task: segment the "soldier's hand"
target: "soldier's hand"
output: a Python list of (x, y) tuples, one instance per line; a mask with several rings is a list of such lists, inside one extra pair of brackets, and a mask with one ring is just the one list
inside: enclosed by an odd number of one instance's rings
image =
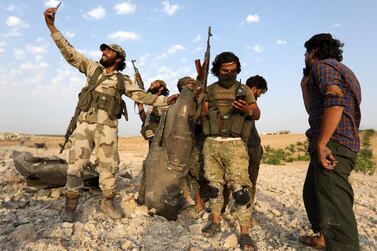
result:
[(58, 8), (48, 8), (44, 13), (45, 21), (47, 25), (47, 26), (51, 27), (49, 26), (54, 26), (55, 17), (57, 9)]
[(330, 149), (326, 146), (320, 145), (318, 143), (317, 148), (317, 156), (318, 160), (322, 166), (326, 169), (330, 170), (334, 170), (335, 167), (338, 162), (336, 160), (332, 154)]
[(236, 101), (236, 99), (232, 104), (233, 108), (234, 108), (246, 114), (250, 114), (249, 113), (251, 109), (249, 105), (247, 104), (245, 100), (239, 99), (241, 100)]
[(169, 95), (171, 96), (167, 97), (167, 101), (168, 105), (174, 104), (179, 96), (179, 94), (172, 94), (174, 95)]

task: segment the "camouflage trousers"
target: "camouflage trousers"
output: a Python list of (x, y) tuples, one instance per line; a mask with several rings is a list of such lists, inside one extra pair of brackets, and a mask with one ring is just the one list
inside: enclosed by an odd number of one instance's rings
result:
[(194, 194), (198, 192), (199, 192), (199, 184), (201, 172), (202, 164), (203, 163), (202, 158), (202, 147), (203, 141), (200, 142), (199, 140), (195, 139), (193, 143), (193, 147), (191, 156), (188, 167), (188, 176), (187, 181), (191, 184)]
[(117, 127), (111, 127), (107, 125), (99, 124), (89, 124), (85, 122), (79, 122), (74, 132), (73, 137), (72, 146), (69, 152), (66, 189), (69, 191), (81, 192), (84, 184), (82, 178), (82, 173), (88, 163), (93, 150), (95, 154), (99, 169), (99, 184), (102, 191), (110, 194), (114, 192), (115, 186), (115, 174), (119, 163), (118, 146), (118, 131)]
[[(239, 191), (243, 187), (250, 189), (252, 185), (249, 179), (248, 170), (248, 161), (249, 161), (247, 149), (245, 142), (240, 139), (236, 139), (228, 141), (219, 141), (212, 138), (206, 138), (203, 149), (205, 178), (209, 181), (211, 187), (217, 190), (217, 196), (211, 196), (210, 203), (211, 212), (219, 216), (224, 203), (223, 191), (225, 184), (233, 192)], [(241, 226), (248, 225), (251, 220), (251, 206), (249, 204), (244, 206), (236, 205), (236, 216)]]

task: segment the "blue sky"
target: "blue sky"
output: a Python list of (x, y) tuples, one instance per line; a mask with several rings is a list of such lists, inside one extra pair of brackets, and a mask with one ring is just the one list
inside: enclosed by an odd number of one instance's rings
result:
[[(185, 75), (195, 76), (194, 59), (203, 58), (208, 25), (212, 25), (211, 62), (215, 55), (224, 51), (233, 51), (241, 60), (242, 70), (238, 77), (244, 81), (250, 76), (257, 74), (265, 76), (270, 90), (257, 101), (263, 114), (257, 125), (260, 132), (287, 130), (294, 132), (303, 132), (308, 128), (307, 117), (302, 101), (300, 86), (305, 51), (303, 44), (314, 34), (327, 32), (344, 42), (344, 63), (354, 71), (361, 83), (363, 100), (361, 129), (377, 128), (377, 117), (373, 111), (377, 106), (377, 89), (373, 72), (377, 70), (377, 53), (375, 48), (377, 20), (377, 0), (353, 1), (349, 0), (317, 1), (294, 0), (290, 1), (250, 1), (245, 0), (229, 1), (214, 0), (128, 1), (109, 0), (105, 1), (93, 0), (89, 1), (65, 0), (60, 8), (56, 20), (56, 26), (68, 39), (74, 47), (96, 61), (101, 55), (98, 47), (102, 43), (117, 43), (126, 50), (128, 63), (134, 58), (146, 85), (154, 79), (164, 79), (172, 93), (177, 92), (176, 80)], [(63, 134), (74, 111), (78, 92), (82, 88), (85, 77), (63, 60), (51, 39), (43, 18), (43, 11), (48, 7), (57, 5), (58, 1), (27, 0), (21, 1), (2, 0), (0, 4), (0, 132), (13, 132), (55, 134)], [(129, 122), (120, 121), (120, 135), (139, 135), (140, 123), (131, 100), (126, 98), (130, 116)], [(124, 73), (133, 76), (133, 71), (130, 62)], [(209, 82), (214, 82), (214, 78), (210, 77)]]

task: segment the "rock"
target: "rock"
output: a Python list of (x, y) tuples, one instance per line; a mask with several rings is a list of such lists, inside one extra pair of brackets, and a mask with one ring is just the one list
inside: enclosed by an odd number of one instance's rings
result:
[(8, 201), (4, 203), (4, 205), (6, 208), (21, 209), (26, 207), (29, 203), (29, 201)]
[(194, 224), (190, 226), (189, 225), (189, 229), (190, 233), (194, 234), (199, 235), (202, 233), (202, 225), (200, 224)]
[(31, 242), (36, 240), (37, 235), (36, 233), (34, 224), (30, 223), (28, 224), (26, 224), (18, 226), (9, 236), (12, 240), (17, 241), (24, 241)]
[(71, 228), (64, 228), (64, 230), (63, 230), (65, 235), (69, 237), (72, 236), (73, 232), (73, 229)]
[(73, 227), (73, 223), (68, 222), (64, 222), (63, 224), (62, 222), (62, 227), (65, 228), (72, 228)]
[(148, 208), (144, 205), (142, 206), (140, 206), (136, 207), (136, 208), (134, 212), (136, 216), (146, 216), (150, 215), (148, 213)]
[(227, 248), (233, 248), (237, 246), (238, 244), (238, 239), (236, 235), (234, 234), (232, 234), (228, 236), (224, 239), (224, 247)]
[(136, 208), (138, 207), (136, 202), (133, 197), (132, 195), (131, 197), (124, 199), (121, 204), (122, 209), (123, 209), (126, 216), (130, 216), (135, 213)]
[(135, 248), (136, 246), (134, 243), (128, 240), (124, 241), (121, 245), (121, 248), (124, 250), (130, 250)]
[(61, 193), (61, 189), (59, 188), (54, 188), (50, 190), (52, 191), (51, 192), (50, 197), (56, 199), (60, 197)]
[(269, 210), (269, 211), (274, 215), (278, 217), (280, 217), (282, 214), (280, 211), (274, 208)]
[(206, 212), (202, 215), (202, 219), (204, 220), (208, 220), (209, 216), (209, 214), (210, 213)]

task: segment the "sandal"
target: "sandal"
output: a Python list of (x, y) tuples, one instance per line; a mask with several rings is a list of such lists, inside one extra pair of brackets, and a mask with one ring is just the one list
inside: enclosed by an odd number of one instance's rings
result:
[(257, 246), (256, 248), (255, 242), (254, 242), (249, 234), (241, 234), (240, 239), (240, 248), (243, 250), (250, 250), (257, 251)]
[(203, 236), (208, 238), (212, 238), (216, 236), (217, 234), (221, 233), (221, 227), (220, 223), (211, 223), (211, 224), (204, 228), (203, 227), (202, 234)]
[(299, 240), (303, 245), (315, 248), (320, 250), (324, 250), (325, 248), (325, 243), (323, 234), (319, 233), (321, 234), (314, 235), (308, 236), (310, 235), (305, 236), (301, 236), (300, 235)]

